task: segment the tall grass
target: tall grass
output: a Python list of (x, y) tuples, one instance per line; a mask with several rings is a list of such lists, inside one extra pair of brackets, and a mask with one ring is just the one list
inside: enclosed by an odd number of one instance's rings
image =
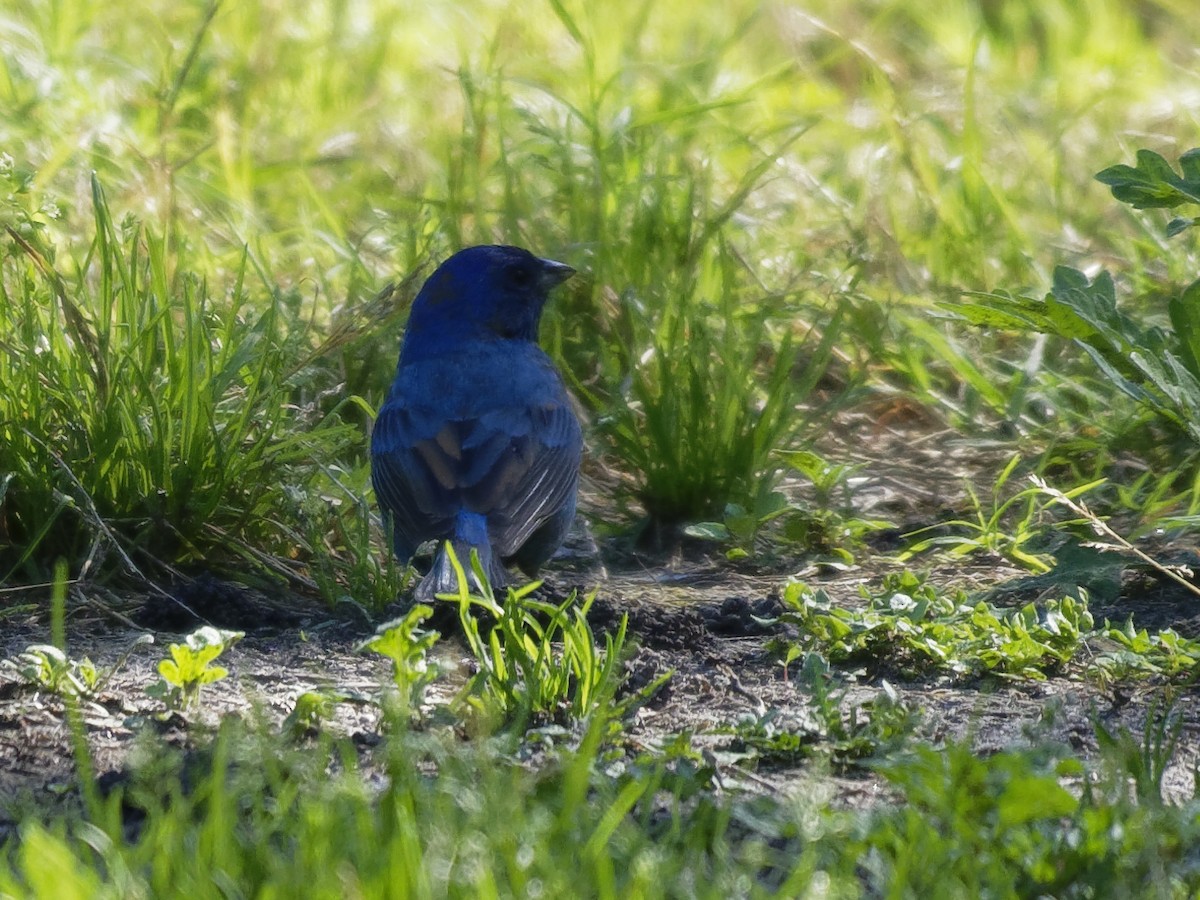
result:
[(5, 576), (22, 567), (37, 578), (45, 559), (60, 555), (87, 567), (114, 553), (128, 566), (235, 558), (239, 552), (288, 555), (292, 545), (278, 519), (281, 495), (313, 485), (319, 461), (338, 458), (362, 435), (320, 410), (292, 379), (308, 347), (307, 328), (283, 295), (246, 284), (253, 276), (247, 256), (222, 295), (212, 297), (206, 278), (174, 268), (165, 239), (130, 220), (115, 224), (99, 182), (92, 179), (94, 240), (72, 270), (59, 271), (62, 258), (32, 215), (10, 204), (9, 251), (0, 262), (0, 382), (0, 470), (6, 474), (0, 561)]
[(170, 750), (144, 755), (143, 764), (109, 798), (97, 801), (90, 820), (43, 822), (30, 818), (0, 850), (0, 889), (6, 896), (38, 898), (161, 896), (187, 892), (198, 896), (423, 897), (461, 896), (750, 897), (927, 893), (977, 896), (1048, 895), (1190, 896), (1198, 887), (1196, 802), (1175, 806), (1130, 792), (1132, 773), (1144, 762), (1128, 732), (1113, 744), (1104, 769), (1087, 777), (1081, 797), (1061, 783), (1084, 774), (1083, 763), (1053, 744), (980, 756), (959, 742), (940, 749), (921, 744), (877, 767), (901, 802), (864, 809), (834, 809), (806, 791), (793, 796), (748, 794), (736, 789), (712, 793), (712, 769), (696, 765), (682, 741), (663, 755), (619, 756), (600, 741), (609, 725), (602, 716), (573, 748), (542, 745), (549, 764), (531, 768), (504, 738), (463, 743), (448, 734), (411, 732), (398, 722), (373, 757), (361, 762), (351, 745), (323, 738), (298, 748), (229, 718), (211, 747), (185, 756)]
[[(912, 396), (966, 430), (1013, 424), (1020, 433), (1106, 420), (1108, 399), (1069, 385), (1081, 366), (1060, 345), (976, 332), (931, 316), (961, 290), (1042, 286), (1053, 264), (1128, 259), (1130, 276), (1152, 286), (1160, 254), (1144, 223), (1116, 214), (1089, 175), (1150, 135), (1168, 158), (1193, 143), (1196, 77), (1186, 64), (1197, 26), (1166, 0), (1137, 6), (1109, 0), (957, 4), (941, 10), (892, 2), (795, 6), (741, 2), (705, 7), (669, 0), (605, 10), (566, 0), (531, 7), (316, 3), (303, 18), (258, 4), (165, 7), (153, 0), (119, 8), (69, 0), (48, 6), (20, 1), (0, 15), (0, 152), (5, 154), (3, 311), (6, 460), (1, 470), (3, 570), (45, 575), (36, 547), (60, 547), (78, 562), (119, 538), (133, 555), (195, 561), (230, 545), (293, 557), (346, 553), (365, 579), (363, 528), (349, 525), (344, 486), (357, 484), (367, 419), (391, 380), (399, 320), (357, 299), (469, 242), (512, 241), (570, 261), (584, 272), (549, 308), (543, 336), (595, 422), (591, 443), (657, 521), (707, 519), (732, 499), (748, 507), (775, 484), (769, 451), (805, 439), (819, 403), (812, 390), (831, 359), (839, 366), (822, 390), (868, 381), (871, 391)], [(302, 364), (346, 320), (357, 322), (354, 343)], [(338, 528), (312, 524), (318, 509), (333, 509)], [(1172, 279), (1189, 263), (1183, 253), (1167, 260)]]

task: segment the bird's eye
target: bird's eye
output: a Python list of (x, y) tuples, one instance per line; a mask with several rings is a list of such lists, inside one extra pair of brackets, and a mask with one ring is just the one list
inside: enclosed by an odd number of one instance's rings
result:
[(527, 268), (521, 267), (510, 270), (509, 277), (509, 281), (513, 286), (521, 288), (529, 286), (533, 280), (532, 274)]

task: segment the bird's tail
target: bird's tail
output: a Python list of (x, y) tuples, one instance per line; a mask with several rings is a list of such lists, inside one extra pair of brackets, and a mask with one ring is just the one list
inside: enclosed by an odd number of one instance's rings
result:
[(460, 589), (458, 576), (447, 552), (447, 543), (453, 547), (454, 555), (461, 567), (471, 591), (477, 591), (481, 589), (472, 566), (471, 549), (475, 550), (479, 558), (480, 568), (494, 589), (502, 590), (509, 580), (503, 563), (492, 551), (485, 516), (467, 511), (460, 511), (455, 520), (453, 538), (438, 548), (431, 571), (423, 577), (414, 594), (418, 602), (431, 602), (436, 594), (447, 593), (458, 595)]

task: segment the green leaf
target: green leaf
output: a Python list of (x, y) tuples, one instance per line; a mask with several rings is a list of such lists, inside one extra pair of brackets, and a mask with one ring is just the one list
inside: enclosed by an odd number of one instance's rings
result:
[(1179, 342), (1179, 352), (1185, 366), (1195, 376), (1200, 377), (1200, 278), (1186, 288), (1181, 294), (1170, 301), (1168, 309), (1172, 325)]
[(1155, 398), (1142, 387), (1130, 380), (1110, 363), (1108, 357), (1095, 347), (1091, 345), (1081, 341), (1080, 345), (1092, 358), (1095, 363), (1110, 381), (1114, 383), (1119, 389), (1138, 402), (1151, 406), (1155, 406)]
[(1194, 148), (1181, 155), (1180, 162), (1183, 175), (1186, 181), (1200, 183), (1200, 148)]
[(686, 526), (683, 531), (687, 536), (702, 540), (719, 542), (728, 540), (731, 535), (730, 531), (723, 523), (715, 522), (703, 522)]
[(1137, 166), (1117, 165), (1105, 169), (1095, 175), (1096, 179), (1109, 186), (1114, 197), (1139, 209), (1154, 208), (1172, 208), (1185, 203), (1200, 203), (1200, 163), (1196, 148), (1181, 156), (1184, 177), (1178, 176), (1162, 156), (1148, 148), (1137, 151)]
[(163, 660), (159, 662), (157, 669), (161, 677), (169, 684), (176, 687), (182, 686), (183, 682), (182, 680), (179, 666), (174, 662), (170, 660)]
[(1002, 329), (1044, 332), (1050, 331), (1052, 323), (1047, 315), (1044, 300), (1017, 295), (1001, 290), (992, 292), (967, 292), (964, 296), (972, 299), (966, 302), (937, 304), (940, 308), (959, 318), (979, 326)]
[(1171, 238), (1189, 228), (1200, 224), (1200, 217), (1193, 218), (1177, 217), (1169, 221), (1166, 227), (1166, 235)]
[(224, 678), (228, 675), (228, 670), (223, 667), (216, 666), (205, 669), (198, 674), (196, 681), (199, 684), (208, 684)]
[(1057, 327), (1056, 332), (1062, 337), (1087, 340), (1098, 334), (1104, 337), (1113, 350), (1121, 352), (1140, 343), (1141, 329), (1118, 312), (1116, 304), (1115, 286), (1111, 275), (1103, 270), (1090, 282), (1085, 273), (1065, 266), (1057, 266), (1054, 272), (1051, 293), (1047, 298), (1047, 313)]

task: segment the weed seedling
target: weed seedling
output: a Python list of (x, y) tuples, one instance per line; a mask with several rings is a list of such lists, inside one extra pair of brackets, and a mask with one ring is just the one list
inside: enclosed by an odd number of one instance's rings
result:
[(1153, 633), (1145, 629), (1136, 629), (1131, 616), (1122, 627), (1107, 623), (1101, 634), (1116, 645), (1114, 649), (1095, 658), (1088, 667), (1087, 674), (1106, 687), (1118, 681), (1141, 677), (1154, 676), (1177, 678), (1195, 673), (1200, 665), (1200, 641), (1187, 638), (1170, 628)]
[(903, 671), (946, 671), (961, 675), (993, 674), (998, 676), (1044, 679), (1046, 671), (1057, 669), (1071, 660), (1094, 624), (1085, 602), (1069, 596), (1012, 610), (997, 609), (982, 602), (971, 605), (963, 592), (946, 593), (938, 590), (910, 571), (885, 577), (879, 593), (861, 589), (868, 605), (861, 612), (836, 606), (823, 591), (813, 591), (797, 581), (784, 587), (785, 612), (780, 619), (799, 628), (799, 643), (775, 641), (774, 650), (793, 660), (806, 650), (817, 651), (836, 664), (881, 664), (898, 667)]
[[(596, 594), (578, 602), (574, 593), (558, 606), (534, 599), (531, 595), (540, 585), (539, 581), (519, 588), (510, 588), (502, 605), (497, 601), (474, 552), (471, 561), (480, 591), (472, 595), (463, 569), (449, 545), (446, 550), (458, 576), (459, 595), (441, 595), (439, 599), (457, 603), (463, 634), (479, 667), (455, 701), (456, 706), (475, 710), (485, 720), (504, 722), (536, 720), (581, 721), (602, 705), (612, 701), (623, 680), (622, 655), (625, 646), (627, 618), (623, 617), (615, 633), (605, 635), (602, 650), (586, 617)], [(627, 699), (612, 713), (614, 719), (655, 691), (669, 678), (669, 673)], [(475, 616), (476, 609), (487, 613), (496, 621), (485, 637)]]
[[(990, 505), (983, 503), (970, 483), (966, 485), (974, 517), (949, 521), (935, 527), (946, 527), (958, 530), (959, 534), (920, 538), (898, 557), (902, 562), (936, 546), (949, 547), (950, 556), (957, 558), (980, 552), (992, 553), (1038, 575), (1052, 571), (1051, 561), (1042, 555), (1030, 552), (1029, 545), (1042, 535), (1039, 519), (1042, 511), (1052, 501), (1040, 500), (1041, 492), (1035, 488), (1026, 489), (1006, 499), (1002, 499), (1003, 489), (1022, 458), (1014, 454), (993, 485)], [(909, 535), (916, 537), (929, 529), (922, 529)], [(1008, 525), (1015, 518), (1010, 514), (1019, 509), (1019, 515)]]
[(316, 735), (320, 732), (322, 724), (332, 715), (336, 705), (345, 702), (369, 702), (364, 696), (351, 692), (338, 690), (322, 689), (313, 691), (307, 691), (297, 697), (292, 710), (283, 722), (283, 733), (295, 740)]
[(14, 659), (7, 659), (0, 662), (0, 667), (13, 672), (27, 683), (57, 696), (71, 696), (79, 698), (93, 697), (101, 679), (100, 674), (90, 659), (75, 660), (53, 645), (35, 644), (28, 647)]
[(903, 701), (894, 688), (885, 680), (877, 696), (858, 704), (847, 704), (845, 689), (833, 673), (828, 662), (817, 653), (806, 653), (796, 687), (808, 693), (807, 716), (799, 723), (788, 723), (775, 709), (757, 718), (739, 723), (734, 732), (738, 744), (761, 763), (793, 765), (813, 757), (827, 757), (837, 771), (846, 771), (901, 745), (913, 732), (918, 722), (918, 713)]
[(435, 631), (422, 632), (420, 626), (432, 613), (432, 608), (423, 604), (416, 604), (401, 618), (381, 626), (376, 635), (359, 645), (359, 649), (372, 651), (388, 658), (392, 663), (392, 673), (401, 713), (406, 718), (419, 713), (426, 689), (439, 675), (437, 667), (429, 664), (427, 654), (441, 636)]
[(814, 503), (790, 502), (782, 493), (775, 491), (759, 495), (752, 510), (734, 502), (726, 505), (722, 521), (698, 523), (683, 529), (688, 536), (704, 540), (732, 543), (733, 547), (726, 552), (727, 559), (737, 560), (749, 557), (757, 545), (786, 546), (792, 553), (797, 548), (831, 555), (846, 563), (853, 563), (853, 550), (861, 545), (863, 537), (873, 531), (894, 527), (889, 521), (858, 518), (851, 508), (849, 480), (857, 470), (857, 466), (833, 463), (809, 450), (777, 451), (775, 455), (787, 468), (813, 484)]
[(26, 683), (62, 698), (90, 699), (102, 690), (105, 685), (124, 665), (136, 648), (154, 642), (152, 634), (142, 634), (127, 648), (112, 666), (104, 670), (98, 669), (88, 657), (76, 660), (54, 645), (46, 644), (32, 644), (14, 659), (0, 660), (0, 668), (14, 673)]
[(211, 665), (217, 658), (244, 636), (243, 632), (222, 630), (209, 626), (205, 626), (187, 636), (183, 644), (170, 644), (168, 648), (172, 658), (160, 661), (158, 668), (160, 681), (145, 689), (149, 695), (162, 700), (172, 709), (195, 709), (198, 705), (202, 686), (225, 678), (229, 671), (223, 667)]

